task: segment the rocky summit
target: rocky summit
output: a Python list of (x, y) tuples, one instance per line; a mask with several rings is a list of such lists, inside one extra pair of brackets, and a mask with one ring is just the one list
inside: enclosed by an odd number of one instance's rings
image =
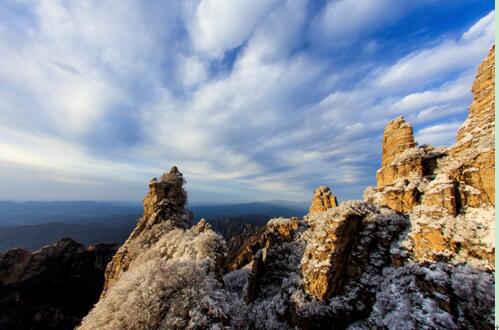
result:
[(192, 214), (185, 207), (187, 199), (182, 175), (175, 166), (159, 179), (152, 179), (144, 203), (144, 214), (133, 233), (107, 266), (104, 292), (99, 301), (81, 323), (80, 329), (371, 329), (491, 329), (494, 324), (494, 222), (495, 218), (494, 191), (494, 47), (479, 69), (472, 89), (474, 97), (468, 118), (458, 133), (456, 144), (448, 148), (418, 145), (414, 138), (412, 126), (401, 116), (387, 124), (383, 137), (381, 167), (377, 173), (377, 186), (366, 188), (364, 201), (347, 201), (340, 204), (329, 188), (322, 186), (315, 191), (309, 213), (302, 219), (275, 218), (245, 240), (238, 252), (227, 255), (226, 242), (203, 220), (191, 227)]

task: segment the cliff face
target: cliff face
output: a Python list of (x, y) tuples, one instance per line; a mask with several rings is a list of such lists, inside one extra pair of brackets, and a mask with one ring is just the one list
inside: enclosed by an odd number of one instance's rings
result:
[(401, 145), (414, 146), (406, 149), (400, 148), (390, 152), (384, 147), (382, 167), (377, 174), (377, 187), (368, 189), (365, 194), (365, 198), (372, 203), (406, 213), (411, 217), (411, 227), (408, 237), (402, 245), (417, 262), (442, 260), (455, 263), (467, 262), (490, 269), (494, 269), (494, 241), (493, 237), (495, 210), (494, 170), (495, 166), (495, 134), (494, 61), (495, 47), (492, 47), (488, 56), (480, 66), (472, 88), (473, 98), (468, 118), (458, 132), (455, 144), (448, 148), (435, 148), (431, 146), (416, 147), (413, 142), (412, 129), (401, 132), (401, 127), (410, 127), (401, 117), (388, 124), (385, 130), (384, 146), (392, 140), (402, 141)]
[(51, 245), (43, 248), (33, 253), (23, 249), (10, 250), (0, 256), (0, 329), (69, 329), (75, 327), (97, 301), (104, 282), (104, 272), (106, 265), (117, 249), (117, 245), (105, 244), (90, 245), (87, 249), (82, 245), (68, 238), (64, 238)]
[(366, 189), (364, 201), (349, 201), (339, 204), (329, 188), (320, 187), (315, 193), (309, 214), (302, 219), (275, 218), (247, 239), (237, 253), (226, 256), (225, 242), (203, 220), (189, 229), (191, 214), (185, 207), (186, 198), (182, 176), (175, 167), (160, 179), (151, 181), (150, 190), (144, 201), (144, 215), (127, 241), (120, 249), (106, 270), (106, 289), (97, 305), (83, 321), (81, 329), (134, 329), (316, 329), (333, 328), (364, 329), (381, 328), (404, 329), (487, 329), (493, 327), (494, 321), (494, 190), (490, 182), (494, 166), (494, 47), (480, 68), (473, 88), (474, 98), (469, 117), (459, 132), (456, 144), (448, 149), (416, 145), (411, 125), (400, 117), (388, 123), (384, 133), (381, 167), (377, 174), (377, 186)]

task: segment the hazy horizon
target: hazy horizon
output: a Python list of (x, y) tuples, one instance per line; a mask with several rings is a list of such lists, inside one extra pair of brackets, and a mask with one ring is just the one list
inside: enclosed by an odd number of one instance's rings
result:
[[(119, 206), (131, 206), (138, 207), (142, 208), (143, 204), (141, 199), (140, 201), (134, 200), (66, 200), (61, 199), (57, 200), (50, 199), (26, 200), (12, 200), (2, 199), (0, 203), (18, 203), (16, 204), (28, 203), (86, 203), (109, 204)], [(309, 201), (302, 201), (280, 200), (252, 200), (237, 202), (188, 202), (187, 207), (200, 206), (221, 206), (243, 204), (261, 203), (276, 204), (283, 204), (288, 203), (298, 205), (307, 205), (311, 202), (312, 196)]]
[(457, 130), (465, 118), (472, 98), (470, 90), (477, 66), (494, 43), (494, 2), (476, 0), (398, 1), (391, 0), (295, 1), (252, 1), (226, 2), (218, 0), (148, 2), (115, 0), (79, 2), (42, 1), (21, 3), (8, 0), (0, 4), (0, 130), (0, 200), (72, 200), (141, 201), (147, 191), (147, 182), (175, 165), (183, 172), (191, 204), (244, 202), (262, 200), (310, 201), (316, 186), (327, 185), (340, 200), (361, 199), (364, 188), (375, 183), (375, 174), (380, 165), (382, 131), (388, 121), (402, 114), (413, 125), (417, 142), (438, 145), (452, 145)]

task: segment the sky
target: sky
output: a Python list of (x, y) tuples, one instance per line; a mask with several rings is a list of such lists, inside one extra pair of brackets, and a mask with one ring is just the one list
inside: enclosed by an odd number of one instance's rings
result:
[(457, 130), (465, 118), (472, 98), (470, 89), (477, 67), (494, 42), (494, 3), (486, 0), (288, 0), (165, 0), (161, 1), (115, 0), (64, 1), (60, 0), (2, 0), (0, 6), (0, 198), (4, 200), (81, 200), (140, 201), (147, 190), (147, 182), (176, 164), (184, 174), (191, 203), (229, 203), (271, 200), (310, 201), (315, 187), (327, 184), (340, 200), (359, 199), (367, 185), (375, 185), (375, 172), (380, 166), (382, 132), (388, 121), (402, 114), (412, 125), (419, 144), (452, 145)]

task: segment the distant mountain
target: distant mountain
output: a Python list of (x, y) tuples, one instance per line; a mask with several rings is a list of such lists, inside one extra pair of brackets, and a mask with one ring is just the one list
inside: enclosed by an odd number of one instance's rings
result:
[(84, 224), (60, 223), (61, 222), (30, 225), (13, 225), (0, 227), (0, 252), (15, 248), (23, 248), (31, 251), (35, 251), (64, 237), (69, 237), (85, 245), (100, 243), (117, 243), (121, 245), (129, 235), (136, 224), (137, 218), (130, 218), (128, 222), (123, 222), (118, 225), (108, 225), (96, 223)]
[(128, 222), (128, 217), (132, 216), (136, 219), (141, 215), (142, 211), (141, 207), (133, 204), (128, 205), (121, 203), (86, 201), (65, 201), (43, 202), (39, 201), (31, 202), (22, 202), (0, 201), (0, 226), (5, 225), (30, 225), (55, 222), (59, 222), (80, 224), (89, 223), (116, 224), (122, 222)]
[[(106, 243), (115, 243), (122, 244), (132, 230), (143, 213), (142, 207), (132, 204), (88, 201), (22, 202), (0, 201), (0, 252), (15, 248), (23, 248), (33, 251), (52, 243), (63, 237), (70, 237), (83, 244)], [(197, 205), (190, 207), (194, 214), (194, 222), (205, 217), (213, 226), (216, 231), (223, 235), (233, 248), (237, 248), (242, 241), (273, 217), (284, 216), (301, 216), (306, 213), (306, 205), (284, 201), (275, 201), (220, 205)]]
[(33, 251), (52, 243), (63, 237), (70, 237), (84, 244), (103, 243), (115, 243), (122, 244), (133, 228), (142, 213), (142, 209), (132, 204), (86, 201), (24, 202), (0, 201), (0, 252), (13, 248), (23, 248)]
[(269, 218), (276, 217), (287, 217), (296, 216), (300, 217), (307, 213), (307, 206), (299, 203), (279, 201), (277, 202), (258, 202), (235, 204), (219, 205), (197, 206), (190, 206), (189, 208), (194, 214), (194, 218), (197, 219), (204, 218), (208, 220), (212, 218), (230, 217), (234, 216), (251, 215), (265, 216)]

